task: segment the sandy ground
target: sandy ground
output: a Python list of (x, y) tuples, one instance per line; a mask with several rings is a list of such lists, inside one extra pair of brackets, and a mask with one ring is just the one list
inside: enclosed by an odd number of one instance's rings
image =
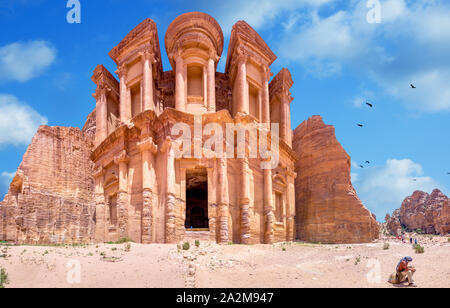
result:
[[(347, 245), (326, 245), (299, 243), (283, 243), (272, 245), (229, 245), (223, 246), (202, 242), (198, 248), (192, 245), (188, 251), (181, 250), (179, 245), (165, 245), (161, 244), (145, 245), (131, 243), (131, 251), (126, 251), (125, 244), (112, 245), (106, 244), (84, 246), (80, 247), (10, 246), (1, 245), (0, 250), (0, 267), (7, 271), (9, 282), (6, 288), (25, 287), (167, 287), (175, 288), (186, 287), (288, 287), (374, 287), (379, 288), (406, 287), (406, 285), (393, 286), (387, 282), (388, 275), (394, 271), (399, 259), (407, 255), (414, 258), (413, 264), (417, 270), (414, 279), (418, 287), (450, 287), (450, 243), (446, 237), (422, 237), (419, 241), (425, 248), (425, 254), (416, 254), (410, 245), (391, 238), (369, 244)], [(383, 249), (384, 241), (389, 243), (389, 249)]]

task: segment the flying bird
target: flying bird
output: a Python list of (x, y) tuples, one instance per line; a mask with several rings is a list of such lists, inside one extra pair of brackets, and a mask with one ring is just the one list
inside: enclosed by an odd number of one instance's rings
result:
[(364, 169), (364, 166), (362, 165), (360, 165), (360, 168)]
[(417, 87), (412, 84), (410, 84), (410, 85), (412, 89), (417, 89), (415, 88)]
[(418, 179), (413, 179), (414, 182), (418, 181), (416, 180)]
[(447, 175), (450, 175), (450, 172), (447, 172)]
[(370, 164), (370, 161), (366, 161), (366, 164)]
[(366, 102), (366, 106), (367, 105), (372, 108), (373, 106), (374, 105), (368, 102)]
[(364, 125), (360, 124), (358, 124), (356, 125), (362, 128)]

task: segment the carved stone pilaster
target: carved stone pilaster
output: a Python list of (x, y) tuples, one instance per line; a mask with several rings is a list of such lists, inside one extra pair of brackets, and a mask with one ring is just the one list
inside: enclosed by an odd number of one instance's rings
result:
[(274, 239), (274, 233), (273, 228), (274, 220), (272, 190), (272, 169), (266, 169), (262, 172), (264, 172), (264, 212), (265, 230), (264, 236), (266, 244), (272, 244)]
[(172, 139), (168, 135), (162, 146), (161, 151), (165, 153), (167, 158), (166, 165), (167, 178), (166, 183), (166, 243), (173, 243), (177, 241), (176, 234), (176, 214), (175, 210), (176, 204), (176, 197), (174, 192), (175, 180), (175, 156)]
[(115, 163), (119, 165), (119, 189), (117, 195), (118, 224), (119, 230), (119, 238), (124, 238), (128, 237), (128, 175), (128, 168), (127, 164), (129, 160), (129, 157), (124, 149), (120, 154), (115, 157), (114, 158)]
[(128, 193), (119, 191), (117, 194), (117, 201), (118, 229), (119, 239), (128, 237), (128, 205), (127, 207), (128, 201)]
[(141, 224), (142, 243), (147, 244), (152, 242), (152, 236), (153, 218), (152, 197), (152, 193), (150, 189), (144, 189), (143, 192), (143, 202), (142, 217), (141, 221), (142, 225)]
[(241, 222), (241, 244), (249, 244), (251, 235), (250, 236), (250, 232), (251, 224), (250, 226), (249, 208), (250, 204), (249, 193), (249, 176), (248, 171), (249, 173), (248, 158), (240, 159), (241, 175), (241, 194), (240, 198)]
[(227, 162), (227, 161), (225, 158), (219, 159), (219, 177), (218, 181), (219, 185), (219, 199), (218, 203), (219, 217), (219, 244), (227, 244), (229, 239), (229, 232), (228, 219), (229, 213), (228, 206), (229, 208), (228, 189)]
[(103, 193), (97, 193), (95, 196), (96, 211), (95, 215), (96, 219), (95, 229), (96, 227), (95, 233), (95, 237), (98, 242), (105, 242), (106, 240), (106, 213), (105, 198)]
[(175, 243), (177, 239), (176, 236), (176, 216), (175, 212), (176, 200), (175, 196), (173, 194), (169, 193), (166, 197), (166, 243)]
[(293, 216), (289, 216), (287, 219), (287, 231), (286, 229), (287, 234), (287, 238), (286, 238), (288, 242), (290, 242), (294, 240), (294, 218)]

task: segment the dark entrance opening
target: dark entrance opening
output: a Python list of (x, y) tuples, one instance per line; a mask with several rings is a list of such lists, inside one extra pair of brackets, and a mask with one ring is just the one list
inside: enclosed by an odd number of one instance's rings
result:
[(196, 169), (194, 170), (188, 170), (186, 174), (186, 212), (185, 229), (209, 229), (208, 212), (208, 191), (207, 174), (206, 169)]

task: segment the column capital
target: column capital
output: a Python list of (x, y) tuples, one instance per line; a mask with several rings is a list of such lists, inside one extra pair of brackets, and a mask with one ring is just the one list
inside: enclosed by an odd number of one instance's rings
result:
[(264, 81), (269, 82), (271, 77), (273, 76), (273, 74), (268, 66), (263, 66), (262, 68)]
[(161, 147), (161, 151), (164, 152), (166, 152), (170, 150), (172, 146), (173, 142), (172, 138), (169, 136), (167, 136)]
[(245, 54), (238, 54), (238, 56), (236, 58), (236, 62), (238, 65), (241, 64), (246, 64), (248, 61), (249, 60), (249, 56)]
[(137, 145), (141, 152), (149, 150), (154, 156), (157, 153), (158, 147), (153, 141), (153, 139), (152, 137), (148, 137), (139, 142), (138, 143)]
[(105, 173), (105, 169), (101, 166), (98, 167), (93, 170), (93, 177), (96, 178), (103, 176)]
[(109, 87), (103, 84), (99, 84), (94, 94), (93, 95), (94, 98), (98, 101), (102, 96), (106, 96), (107, 94), (108, 93), (112, 91), (113, 90)]
[(145, 50), (141, 52), (140, 53), (140, 54), (143, 60), (149, 60), (152, 64), (157, 62), (156, 58), (153, 52), (149, 50)]
[(121, 65), (117, 68), (116, 73), (119, 77), (121, 79), (125, 77), (127, 72), (126, 65), (123, 64)]
[(129, 161), (129, 157), (126, 152), (125, 150), (121, 151), (116, 157), (115, 155), (114, 160), (115, 164), (126, 163)]
[(220, 56), (217, 55), (215, 51), (211, 51), (209, 54), (209, 60), (213, 60), (214, 62), (218, 62), (220, 60)]

